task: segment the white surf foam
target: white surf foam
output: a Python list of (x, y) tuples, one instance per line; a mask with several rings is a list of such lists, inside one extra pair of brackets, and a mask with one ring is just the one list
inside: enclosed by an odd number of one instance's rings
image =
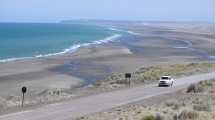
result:
[(142, 35), (142, 34), (128, 30), (124, 30), (116, 28), (115, 26), (112, 26), (107, 29), (114, 31), (123, 32), (133, 35)]
[(125, 30), (119, 29), (114, 26), (111, 26), (107, 28), (112, 31), (123, 32), (127, 32)]
[(141, 34), (136, 32), (130, 31), (126, 31), (130, 34), (135, 35), (141, 35)]
[(61, 52), (56, 53), (52, 53), (44, 55), (40, 55), (34, 56), (38, 58), (43, 57), (47, 57), (51, 56), (64, 54), (68, 53), (72, 53), (76, 51), (78, 49), (82, 47), (87, 47), (87, 46), (100, 44), (107, 43), (113, 41), (121, 36), (120, 34), (113, 34), (115, 35), (106, 38), (102, 40), (94, 41), (90, 43), (77, 44), (72, 46), (73, 47), (68, 48)]
[(36, 55), (32, 57), (24, 57), (14, 58), (4, 59), (0, 60), (0, 63), (5, 62), (15, 61), (29, 59), (39, 58), (52, 56), (65, 54), (68, 53), (72, 53), (76, 51), (78, 49), (82, 47), (86, 47), (92, 45), (104, 44), (105, 43), (111, 42), (122, 36), (121, 34), (115, 34), (113, 35), (108, 37), (104, 39), (96, 41), (94, 41), (90, 43), (77, 44), (70, 47), (71, 48), (66, 48), (66, 49), (60, 52), (56, 53), (43, 54)]
[(20, 60), (29, 59), (33, 59), (35, 57), (20, 57), (18, 58), (14, 58), (2, 59), (1, 58), (0, 63), (5, 62), (15, 61)]
[[(0, 63), (3, 62), (17, 61), (19, 60), (30, 59), (39, 58), (52, 56), (64, 54), (69, 53), (75, 52), (78, 49), (82, 47), (86, 47), (92, 45), (102, 44), (107, 43), (113, 41), (122, 36), (121, 34), (115, 34), (113, 35), (108, 37), (104, 39), (96, 41), (94, 41), (90, 43), (77, 44), (70, 47), (71, 48), (66, 48), (66, 49), (62, 51), (57, 53), (41, 54), (30, 57), (24, 57), (14, 58), (4, 59), (0, 59)], [(133, 35), (141, 35), (141, 34), (131, 31), (121, 30), (123, 29), (118, 29), (117, 27), (113, 26), (108, 26), (110, 27), (106, 27), (110, 30), (119, 32), (123, 32)]]

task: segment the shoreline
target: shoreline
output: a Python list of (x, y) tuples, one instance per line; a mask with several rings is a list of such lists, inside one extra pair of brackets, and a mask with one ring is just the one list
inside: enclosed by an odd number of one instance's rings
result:
[[(126, 34), (135, 35), (133, 36), (137, 36), (141, 35), (138, 33), (132, 32), (134, 31), (125, 30), (118, 28), (116, 27), (118, 26), (106, 25), (92, 24), (95, 26), (104, 27), (102, 28), (107, 29), (113, 31), (115, 31), (117, 32), (115, 33), (102, 39), (93, 41), (88, 43), (76, 44), (75, 44), (68, 48), (66, 48), (60, 52), (52, 53), (42, 54), (34, 55), (27, 57), (28, 56), (24, 57), (17, 57), (2, 59), (0, 59), (0, 64), (2, 63), (16, 61), (25, 60), (41, 58), (49, 57), (54, 56), (68, 54), (68, 53), (71, 54), (75, 52), (79, 49), (86, 47), (89, 47), (95, 45), (101, 45), (106, 43), (113, 42)], [(59, 24), (63, 24), (65, 23), (61, 23)], [(84, 23), (81, 24), (84, 25)], [(116, 33), (119, 32), (121, 33)], [(76, 24), (78, 24), (77, 22)]]
[[(0, 101), (6, 102), (3, 99), (12, 99), (19, 100), (20, 92), (20, 87), (25, 86), (29, 87), (29, 92), (27, 95), (28, 99), (33, 100), (29, 104), (40, 101), (53, 100), (58, 100), (64, 98), (71, 97), (71, 92), (74, 88), (78, 88), (82, 89), (84, 83), (87, 83), (88, 87), (96, 81), (100, 81), (104, 80), (111, 75), (123, 74), (128, 72), (132, 73), (140, 68), (160, 65), (183, 64), (189, 63), (210, 62), (208, 59), (189, 49), (178, 49), (170, 47), (171, 39), (169, 41), (168, 37), (181, 38), (192, 40), (193, 46), (195, 48), (201, 48), (204, 50), (214, 50), (214, 48), (209, 46), (214, 45), (207, 38), (195, 39), (195, 36), (191, 35), (190, 36), (186, 35), (177, 34), (173, 37), (171, 31), (161, 28), (160, 29), (142, 26), (126, 25), (128, 26), (120, 26), (120, 28), (125, 28), (126, 30), (133, 31), (140, 34), (145, 34), (149, 33), (150, 35), (134, 35), (128, 34), (120, 37), (113, 41), (107, 42), (108, 43), (90, 45), (76, 50), (75, 52), (52, 56), (44, 57), (39, 57), (35, 59), (29, 59), (0, 63)], [(159, 37), (159, 32), (162, 31), (166, 35), (163, 37)], [(7, 104), (20, 104), (16, 102)], [(70, 93), (61, 92), (65, 90)], [(203, 41), (205, 45), (201, 46)], [(34, 97), (38, 97), (35, 101)], [(91, 92), (94, 90), (93, 87)], [(152, 35), (152, 33), (157, 35)], [(59, 96), (55, 94), (60, 94)]]
[[(23, 58), (18, 58), (18, 60), (10, 60), (2, 63), (0, 59), (0, 65), (9, 64), (13, 64), (25, 62), (42, 61), (48, 59), (54, 59), (59, 63), (54, 66), (50, 66), (52, 72), (55, 72), (68, 75), (72, 75), (75, 73), (69, 74), (66, 73), (67, 67), (80, 68), (81, 64), (88, 63), (88, 62), (92, 64), (94, 58), (97, 62), (97, 59), (103, 58), (104, 61), (99, 60), (100, 65), (96, 64), (102, 68), (99, 70), (106, 69), (110, 69), (103, 72), (107, 72), (109, 75), (116, 72), (118, 73), (123, 72), (129, 72), (135, 70), (139, 65), (146, 66), (154, 65), (153, 62), (161, 64), (165, 63), (162, 57), (166, 56), (166, 54), (170, 54), (175, 53), (183, 54), (184, 58), (177, 60), (183, 62), (187, 60), (192, 59), (196, 61), (208, 61), (211, 55), (204, 50), (200, 51), (199, 49), (195, 48), (192, 41), (188, 42), (182, 39), (176, 38), (176, 40), (172, 40), (164, 38), (161, 38), (154, 36), (149, 35), (149, 37), (144, 37), (139, 30), (139, 27), (136, 31), (135, 26), (123, 27), (125, 28), (114, 25), (104, 25), (107, 29), (111, 29), (117, 31), (122, 31), (128, 33), (123, 35), (116, 34), (103, 40), (95, 41), (91, 43), (85, 43), (81, 45), (76, 45), (72, 47), (73, 52), (67, 49), (63, 52), (58, 53), (54, 54), (40, 55), (33, 57)], [(111, 67), (109, 63), (105, 63), (105, 59), (109, 59), (113, 57), (120, 58), (120, 59), (124, 58), (130, 60), (124, 63), (133, 62), (139, 63), (133, 67), (129, 70), (120, 63), (120, 65), (113, 64), (111, 59)], [(88, 56), (87, 52), (94, 55), (91, 51), (99, 53), (99, 51), (104, 51), (104, 49), (109, 52), (99, 54), (101, 55)], [(186, 47), (179, 45), (180, 49), (176, 44), (171, 44), (177, 41), (179, 39), (178, 42), (184, 42), (187, 44)], [(160, 52), (168, 52), (163, 54), (165, 56), (160, 55), (155, 52), (155, 49), (159, 50), (160, 48), (165, 50)], [(81, 77), (85, 74), (81, 74), (76, 76), (77, 77), (83, 79), (90, 78), (90, 76)], [(120, 57), (113, 55), (119, 51)], [(104, 77), (100, 77), (95, 80), (104, 79)], [(176, 59), (176, 56), (172, 55), (172, 59)], [(64, 62), (60, 62), (59, 60), (63, 59), (65, 58)], [(116, 71), (115, 65), (120, 67)], [(145, 29), (143, 25), (141, 28)], [(115, 49), (112, 51), (108, 49)], [(153, 53), (156, 55), (149, 55)], [(169, 53), (170, 50), (174, 51)], [(159, 43), (161, 45), (155, 45)], [(212, 57), (211, 60), (215, 60)], [(75, 74), (79, 74), (76, 71)], [(188, 56), (187, 54), (183, 52), (187, 52)], [(152, 64), (147, 64), (151, 62)], [(119, 70), (123, 68), (124, 70)], [(90, 81), (95, 81), (94, 79)], [(202, 51), (205, 51), (204, 54)], [(167, 62), (169, 61), (167, 58)], [(131, 27), (132, 29), (128, 28)], [(146, 49), (151, 48), (148, 50)], [(108, 57), (105, 56), (112, 56)], [(144, 61), (139, 60), (145, 60)]]
[[(17, 57), (12, 58), (0, 59), (0, 64), (2, 63), (9, 62), (26, 60), (30, 60), (34, 59), (50, 57), (55, 56), (61, 56), (67, 54), (71, 54), (75, 53), (79, 49), (85, 48), (98, 45), (102, 45), (108, 43), (114, 42), (118, 40), (122, 37), (129, 35), (134, 36), (144, 36), (144, 33), (139, 32), (134, 30), (131, 30), (125, 27), (123, 28), (118, 27), (120, 26), (114, 25), (105, 25), (95, 24), (95, 23), (92, 25), (103, 27), (112, 31), (120, 32), (122, 33), (115, 33), (112, 35), (100, 40), (96, 40), (88, 43), (78, 44), (77, 44), (70, 46), (72, 47), (66, 48), (60, 52), (43, 54), (34, 55), (29, 57)], [(179, 43), (182, 42), (188, 45), (182, 46), (175, 44), (170, 43), (168, 44), (172, 44), (171, 47), (177, 49), (189, 49), (197, 53), (202, 54), (202, 56), (207, 56), (205, 57), (209, 60), (213, 60), (215, 59), (215, 55), (211, 54), (207, 51), (202, 49), (194, 48), (193, 49), (193, 45), (192, 41), (188, 40), (176, 40), (179, 38), (177, 38), (171, 42), (175, 42), (174, 41)], [(161, 26), (159, 27), (164, 28), (168, 27), (168, 25)], [(146, 26), (141, 26), (144, 27), (151, 27), (148, 25)], [(62, 24), (66, 24), (65, 23), (62, 23)], [(66, 23), (67, 24), (69, 24), (70, 23)], [(171, 27), (175, 28), (172, 26), (171, 26)], [(83, 24), (85, 23), (80, 23)], [(178, 27), (177, 25), (176, 28)], [(78, 24), (77, 22), (76, 24)], [(152, 26), (154, 26), (153, 24)]]
[(54, 53), (49, 53), (42, 55), (43, 54), (35, 55), (34, 55), (30, 57), (18, 57), (16, 58), (17, 57), (12, 58), (0, 59), (0, 63), (15, 61), (30, 59), (35, 59), (44, 57), (48, 57), (52, 56), (61, 55), (69, 53), (72, 53), (76, 51), (81, 48), (86, 47), (93, 45), (98, 45), (114, 41), (116, 39), (122, 36), (121, 34), (114, 34), (101, 40), (97, 40), (89, 43), (77, 44), (70, 46), (72, 47), (67, 48), (66, 47), (63, 51)]
[[(69, 49), (66, 49), (62, 52), (52, 54), (42, 55), (37, 55), (34, 57), (15, 58), (0, 60), (0, 65), (6, 63), (6, 64), (12, 62), (32, 61), (36, 61), (42, 59), (48, 59), (66, 57), (64, 56), (75, 57), (72, 55), (78, 56), (78, 51), (80, 51), (88, 49), (96, 48), (100, 49), (99, 46), (101, 46), (105, 48), (106, 45), (121, 49), (125, 49), (129, 54), (134, 54), (138, 56), (139, 57), (146, 57), (143, 55), (139, 55), (145, 52), (145, 47), (147, 50), (148, 44), (147, 46), (148, 42), (151, 48), (152, 45), (152, 48), (158, 46), (156, 42), (161, 43), (161, 46), (164, 45), (164, 47), (171, 47), (167, 49), (178, 51), (176, 50), (181, 51), (188, 51), (192, 54), (195, 54), (200, 56), (199, 59), (205, 59), (206, 61), (210, 59), (210, 60), (214, 60), (213, 55), (208, 53), (206, 50), (195, 48), (193, 41), (185, 40), (181, 40), (178, 38), (172, 40), (164, 38), (160, 38), (155, 36), (153, 37), (145, 37), (143, 34), (146, 32), (140, 31), (139, 32), (139, 27), (136, 31), (135, 26), (118, 26), (114, 24), (112, 25), (99, 25), (97, 26), (102, 26), (114, 31), (119, 31), (128, 33), (123, 35), (121, 34), (117, 34), (117, 33), (102, 40), (98, 40), (90, 43), (86, 43), (79, 45), (80, 44), (75, 45)], [(177, 42), (185, 42), (182, 44), (188, 44), (184, 46), (177, 46)], [(141, 26), (140, 28), (143, 29), (148, 28), (145, 26)], [(158, 39), (159, 40), (154, 42), (154, 39)], [(168, 32), (170, 30), (167, 30), (167, 34)], [(150, 39), (148, 40), (143, 40), (145, 39)], [(68, 62), (70, 61), (72, 60), (68, 60)], [(172, 43), (176, 42), (175, 44)], [(151, 30), (150, 26), (149, 27)], [(132, 29), (129, 28), (131, 27)], [(148, 35), (151, 36), (153, 35)], [(170, 43), (167, 42), (169, 41)], [(167, 46), (170, 45), (172, 46)]]

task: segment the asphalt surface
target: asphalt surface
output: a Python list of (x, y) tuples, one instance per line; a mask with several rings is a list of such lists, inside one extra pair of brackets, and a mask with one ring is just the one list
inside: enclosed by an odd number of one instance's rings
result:
[(151, 97), (160, 95), (177, 91), (178, 90), (189, 85), (189, 84), (197, 82), (202, 80), (206, 80), (210, 79), (215, 78), (215, 71), (210, 73), (190, 76), (175, 80), (175, 83), (173, 87), (157, 87), (157, 85), (153, 84), (145, 86), (135, 87), (129, 89), (121, 90), (113, 92), (106, 93), (90, 96), (65, 102), (52, 104), (44, 106), (31, 110), (18, 112), (16, 113), (8, 114), (0, 116), (0, 120), (70, 120), (74, 118), (93, 113), (106, 110), (112, 108), (130, 103), (135, 102), (146, 99)]

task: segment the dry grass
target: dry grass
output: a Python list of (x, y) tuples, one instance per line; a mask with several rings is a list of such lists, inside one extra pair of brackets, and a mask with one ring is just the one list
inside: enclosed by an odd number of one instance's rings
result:
[(206, 80), (204, 81), (200, 81), (199, 83), (193, 84), (192, 84), (188, 87), (186, 92), (189, 93), (201, 93), (206, 92), (211, 93), (215, 93), (215, 80)]
[[(112, 120), (110, 119), (119, 120), (214, 120), (215, 118), (215, 96), (215, 92), (210, 92), (215, 90), (215, 80), (208, 80), (204, 81), (200, 81), (199, 83), (193, 84), (195, 87), (194, 86), (194, 91), (196, 86), (200, 87), (204, 90), (197, 92), (192, 92), (188, 93), (183, 91), (187, 91), (187, 89), (193, 89), (193, 87), (189, 87), (185, 90), (181, 90), (171, 96), (165, 97), (165, 99), (157, 98), (160, 100), (155, 100), (156, 98), (149, 100), (150, 102), (151, 104), (144, 103), (138, 103), (136, 104), (119, 107), (107, 112), (102, 112), (91, 115), (86, 116), (81, 119), (86, 120)], [(151, 103), (153, 100), (155, 102)], [(158, 114), (156, 116), (156, 113), (160, 113)]]
[[(170, 75), (177, 78), (177, 77), (193, 75), (193, 74), (204, 73), (215, 70), (215, 63), (192, 63), (188, 64), (184, 64), (166, 65), (162, 65), (149, 67), (145, 68), (146, 67), (141, 68), (133, 73), (132, 74), (132, 79), (131, 77), (132, 84), (138, 84), (142, 83), (146, 84), (154, 82), (160, 79), (160, 76), (165, 75)], [(119, 84), (120, 85), (124, 85), (128, 84), (128, 81), (125, 80), (124, 75), (125, 74), (112, 74), (114, 75), (110, 76), (104, 80), (100, 80), (95, 83), (96, 86), (103, 86)]]
[(202, 104), (194, 105), (193, 108), (195, 111), (211, 111), (211, 106), (210, 105), (205, 103), (206, 104)]
[(181, 120), (197, 120), (199, 116), (199, 115), (196, 111), (188, 110), (184, 110), (179, 114), (178, 119)]
[(189, 75), (200, 73), (202, 73), (210, 71), (211, 69), (215, 69), (215, 63), (192, 63), (188, 64), (183, 64), (167, 65), (163, 65), (157, 66), (146, 68), (142, 68), (137, 71), (134, 73), (138, 79), (139, 80), (157, 80), (163, 75), (169, 75), (177, 77)]

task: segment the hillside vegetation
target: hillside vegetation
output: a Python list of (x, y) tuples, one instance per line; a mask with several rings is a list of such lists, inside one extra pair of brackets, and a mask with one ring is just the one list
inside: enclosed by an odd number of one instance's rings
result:
[[(145, 67), (139, 69), (133, 73), (132, 72), (132, 76), (131, 81), (133, 85), (142, 83), (145, 84), (154, 82), (158, 80), (159, 80), (162, 75), (170, 75), (175, 78), (181, 77), (183, 76), (187, 76), (200, 73), (204, 73), (208, 72), (213, 71), (215, 70), (215, 63), (191, 63), (189, 64), (184, 64), (166, 65), (161, 65), (157, 66)], [(124, 74), (112, 74), (114, 75), (110, 76), (104, 80), (97, 81), (95, 84), (97, 86), (107, 86), (111, 85), (113, 87), (120, 87), (120, 85), (126, 84), (129, 82), (125, 80)]]
[(77, 120), (215, 120), (215, 79), (211, 80), (209, 80), (198, 82), (200, 83), (193, 84), (188, 87), (187, 88), (172, 94), (168, 94), (163, 96), (159, 96), (159, 98), (151, 98), (148, 100), (135, 103), (119, 107), (106, 111), (97, 113), (90, 115), (77, 118)]

